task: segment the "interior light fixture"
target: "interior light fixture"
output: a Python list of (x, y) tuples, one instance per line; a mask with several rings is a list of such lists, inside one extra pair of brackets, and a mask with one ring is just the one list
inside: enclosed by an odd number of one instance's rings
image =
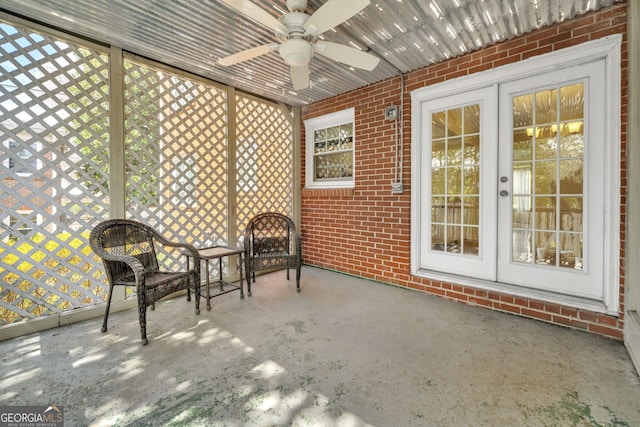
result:
[[(576, 134), (583, 132), (583, 121), (575, 121), (571, 122), (566, 122), (559, 125), (561, 127), (558, 127), (558, 124), (553, 124), (549, 126), (541, 126), (535, 127), (535, 134), (538, 139), (545, 134), (545, 129), (550, 129), (551, 135), (556, 135), (559, 128), (561, 132), (561, 135)], [(528, 137), (532, 137), (534, 134), (534, 127), (529, 127), (525, 129), (525, 130)]]

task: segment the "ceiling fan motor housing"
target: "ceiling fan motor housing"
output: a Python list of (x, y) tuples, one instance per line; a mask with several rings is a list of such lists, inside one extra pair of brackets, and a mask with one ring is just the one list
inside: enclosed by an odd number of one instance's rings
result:
[(292, 12), (297, 11), (299, 12), (303, 12), (307, 7), (307, 0), (287, 0), (287, 8)]
[(303, 36), (306, 30), (305, 31), (304, 25), (310, 16), (305, 13), (301, 12), (289, 12), (278, 19), (287, 29), (287, 38), (297, 36)]

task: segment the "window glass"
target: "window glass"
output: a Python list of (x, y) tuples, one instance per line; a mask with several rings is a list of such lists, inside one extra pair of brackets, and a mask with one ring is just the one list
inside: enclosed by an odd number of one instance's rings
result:
[(307, 137), (307, 187), (321, 187), (325, 188), (336, 187), (354, 187), (354, 109), (349, 109), (305, 121), (305, 126)]

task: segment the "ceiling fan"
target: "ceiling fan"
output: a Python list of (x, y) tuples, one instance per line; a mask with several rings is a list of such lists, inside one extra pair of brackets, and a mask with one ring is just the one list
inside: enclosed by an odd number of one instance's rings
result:
[(286, 64), (290, 66), (292, 83), (295, 91), (309, 87), (309, 62), (315, 53), (350, 66), (370, 71), (376, 67), (380, 59), (361, 50), (336, 43), (318, 40), (319, 35), (341, 24), (358, 13), (370, 4), (370, 0), (329, 0), (310, 16), (303, 11), (307, 9), (307, 0), (287, 0), (288, 11), (278, 19), (248, 0), (221, 0), (225, 4), (246, 16), (273, 30), (279, 42), (259, 46), (236, 53), (219, 60), (218, 65), (228, 66), (261, 56), (277, 50)]

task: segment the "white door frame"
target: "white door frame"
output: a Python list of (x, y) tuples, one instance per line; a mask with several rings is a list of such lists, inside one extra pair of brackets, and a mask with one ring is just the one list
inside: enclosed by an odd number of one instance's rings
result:
[[(499, 117), (500, 127), (499, 148), (501, 175), (509, 180), (499, 185), (502, 190), (507, 189), (508, 195), (498, 198), (498, 216), (502, 225), (498, 230), (499, 251), (498, 262), (498, 280), (509, 283), (597, 300), (604, 300), (604, 266), (600, 260), (607, 258), (608, 248), (603, 235), (606, 210), (602, 210), (609, 189), (606, 185), (607, 166), (603, 162), (607, 149), (601, 142), (607, 141), (602, 124), (607, 122), (603, 118), (607, 116), (606, 107), (602, 101), (607, 95), (602, 83), (605, 79), (606, 65), (604, 59), (550, 73), (541, 73), (531, 77), (500, 85)], [(549, 267), (531, 263), (512, 261), (512, 197), (513, 189), (512, 174), (513, 134), (512, 119), (513, 115), (512, 96), (519, 93), (530, 93), (546, 86), (553, 87), (579, 83), (584, 83), (584, 120), (583, 189), (584, 193), (583, 220), (584, 251), (582, 255), (585, 262), (581, 269)]]
[(635, 365), (636, 369), (640, 374), (640, 227), (640, 2), (629, 0), (628, 5), (628, 80), (628, 117), (627, 150), (627, 217), (625, 277), (625, 309), (624, 336), (625, 344)]
[[(479, 249), (477, 255), (452, 254), (432, 249), (432, 234), (429, 226), (422, 227), (421, 235), (412, 234), (414, 238), (419, 239), (422, 249), (420, 265), (423, 268), (430, 266), (438, 266), (439, 270), (455, 274), (472, 275), (489, 280), (496, 280), (496, 256), (497, 234), (495, 216), (495, 209), (497, 201), (496, 193), (493, 189), (487, 190), (487, 186), (481, 186), (479, 219), (480, 229)], [(423, 134), (432, 135), (431, 113), (457, 107), (461, 105), (478, 104), (480, 109), (480, 182), (497, 182), (497, 146), (498, 132), (495, 114), (498, 108), (497, 101), (497, 85), (422, 103), (422, 116)], [(424, 157), (421, 161), (420, 171), (430, 170), (432, 162), (432, 147), (430, 137), (423, 148)], [(432, 175), (424, 172), (421, 188), (432, 188)], [(432, 223), (431, 212), (428, 208), (422, 218), (428, 225)]]
[[(620, 311), (619, 301), (620, 231), (619, 223), (620, 213), (620, 95), (620, 71), (622, 35), (617, 34), (572, 47), (541, 55), (519, 62), (412, 91), (412, 208), (411, 273), (416, 276), (439, 280), (444, 280), (494, 291), (508, 292), (514, 295), (554, 302), (618, 316)], [(424, 180), (421, 160), (424, 154), (422, 141), (430, 136), (425, 134), (421, 121), (422, 104), (428, 101), (469, 91), (513, 81), (535, 75), (595, 61), (604, 58), (607, 64), (606, 75), (606, 92), (608, 96), (606, 101), (607, 126), (605, 130), (606, 143), (611, 146), (609, 158), (604, 159), (606, 172), (605, 185), (610, 189), (605, 202), (608, 207), (604, 244), (606, 257), (604, 261), (605, 279), (607, 283), (603, 302), (584, 301), (578, 298), (563, 298), (553, 293), (535, 292), (526, 289), (493, 282), (457, 276), (423, 268), (420, 264), (421, 251), (425, 249), (419, 238), (422, 228), (421, 196)]]

